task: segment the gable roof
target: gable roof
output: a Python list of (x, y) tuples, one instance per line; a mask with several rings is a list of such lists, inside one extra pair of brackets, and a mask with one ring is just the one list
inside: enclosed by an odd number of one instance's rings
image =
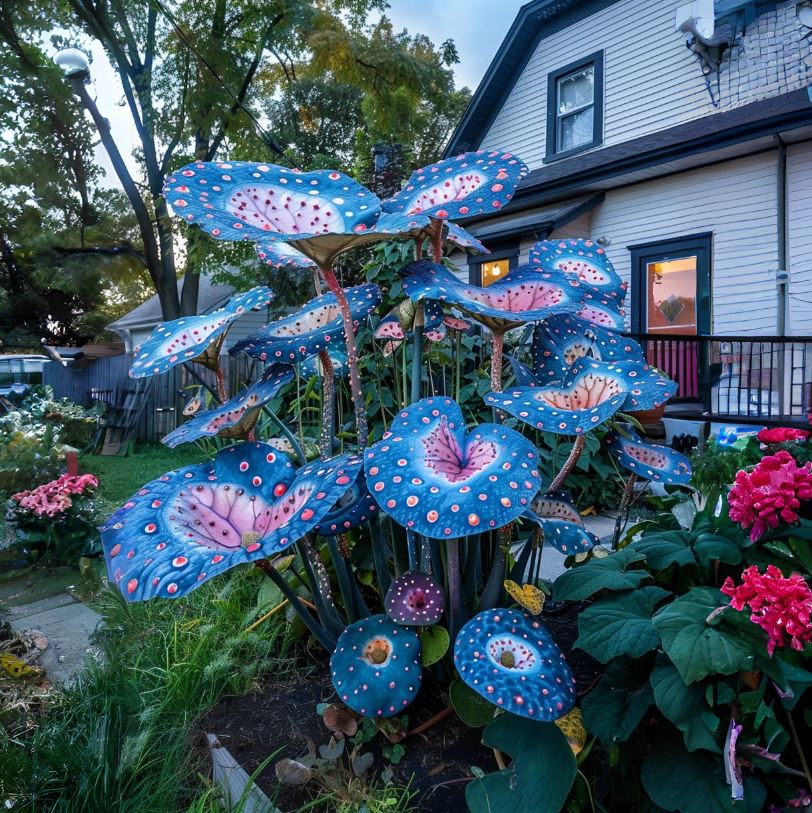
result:
[[(163, 321), (159, 298), (156, 294), (123, 316), (108, 325), (108, 329), (115, 331), (151, 326)], [(210, 277), (201, 274), (199, 283), (198, 306), (198, 313), (206, 313), (224, 304), (235, 291), (233, 286), (213, 283)], [(182, 290), (183, 276), (177, 280), (179, 296)]]
[[(587, 17), (618, 0), (533, 0), (522, 6), (449, 141), (444, 154), (449, 156), (477, 148), (482, 137), (489, 127), (534, 52), (541, 38)], [(502, 145), (506, 150), (511, 145)]]

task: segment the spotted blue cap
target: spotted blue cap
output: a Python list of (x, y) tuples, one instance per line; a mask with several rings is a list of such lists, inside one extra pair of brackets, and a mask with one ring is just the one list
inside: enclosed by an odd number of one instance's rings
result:
[(278, 239), (274, 240), (269, 238), (257, 245), (256, 254), (264, 264), (270, 267), (287, 269), (291, 268), (304, 269), (312, 269), (316, 267), (316, 263), (297, 249), (285, 241)]
[[(316, 533), (326, 536), (333, 536), (347, 532), (369, 520), (377, 513), (378, 507), (367, 488), (363, 468), (356, 465), (358, 458), (353, 455), (346, 454), (329, 460), (331, 465), (344, 465), (345, 461), (352, 464), (346, 468), (354, 470), (355, 474), (345, 493), (341, 495), (322, 520), (314, 529)], [(321, 463), (314, 462), (309, 466), (316, 467)]]
[(101, 526), (102, 543), (110, 581), (118, 586), (127, 601), (182, 596), (209, 579), (239, 564), (265, 558), (285, 549), (314, 528), (346, 490), (362, 465), (360, 459), (339, 461), (296, 471), (289, 457), (265, 443), (243, 443), (222, 449), (213, 461), (170, 472), (144, 486)]
[(543, 493), (534, 500), (530, 509), (523, 516), (537, 524), (542, 529), (544, 542), (549, 543), (566, 556), (588, 551), (599, 542), (598, 538), (586, 529), (582, 518), (567, 492), (557, 491)]
[(419, 636), (414, 630), (394, 623), (385, 614), (371, 616), (346, 627), (339, 637), (330, 661), (332, 683), (341, 701), (364, 717), (390, 717), (401, 713), (416, 697), (422, 681), (422, 649)]
[(510, 201), (518, 182), (529, 172), (523, 162), (513, 154), (499, 150), (479, 150), (458, 155), (415, 170), (400, 191), (382, 202), (383, 211), (427, 215), (439, 219), (453, 219), (497, 212)]
[[(235, 344), (229, 352), (233, 354), (243, 353), (267, 362), (293, 363), (302, 361), (342, 341), (344, 333), (342, 315), (334, 293), (327, 292), (311, 300), (300, 310), (265, 326), (255, 335)], [(344, 289), (356, 329), (360, 323), (381, 301), (381, 291), (374, 283)]]
[(257, 415), (257, 410), (274, 398), (284, 385), (292, 381), (294, 376), (293, 369), (287, 365), (276, 364), (270, 366), (256, 382), (225, 403), (213, 409), (196, 412), (192, 418), (163, 438), (162, 442), (171, 448), (183, 443), (191, 442), (203, 437), (222, 435), (232, 432), (241, 431), (244, 427), (251, 428), (255, 422)]
[(227, 331), (233, 321), (250, 311), (268, 305), (275, 295), (268, 287), (260, 286), (235, 296), (223, 307), (209, 314), (184, 317), (158, 325), (144, 343), (134, 348), (134, 359), (129, 373), (130, 377), (136, 378), (161, 374), (178, 365), (196, 358)]
[(461, 409), (451, 398), (437, 397), (417, 401), (399, 413), (381, 440), (365, 451), (365, 470), (369, 489), (381, 509), (406, 528), (432, 538), (452, 538), (502, 527), (516, 518), (526, 509), (540, 487), (537, 452), (532, 443), (514, 430), (495, 424), (482, 424), (467, 433)]
[(426, 573), (410, 570), (393, 580), (385, 598), (385, 606), (388, 616), (396, 623), (407, 626), (428, 626), (437, 623), (443, 615), (445, 603), (443, 589)]
[(686, 485), (690, 483), (692, 471), (689, 459), (684, 455), (668, 447), (657, 444), (645, 443), (631, 428), (627, 428), (628, 440), (615, 430), (607, 436), (608, 448), (622, 466), (631, 472), (644, 479), (671, 485)]
[(526, 613), (498, 608), (480, 612), (461, 629), (455, 641), (454, 660), (461, 679), (476, 692), (500, 709), (531, 719), (549, 722), (562, 717), (574, 706), (576, 697), (575, 680), (562, 653), (540, 621)]

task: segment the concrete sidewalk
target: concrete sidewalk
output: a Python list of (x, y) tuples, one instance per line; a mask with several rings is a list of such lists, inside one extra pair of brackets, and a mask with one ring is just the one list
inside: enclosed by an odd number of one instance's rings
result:
[(35, 664), (44, 668), (50, 681), (55, 684), (70, 685), (86, 661), (94, 652), (89, 638), (101, 621), (101, 615), (65, 593), (36, 601), (8, 608), (5, 615), (15, 633), (28, 629), (38, 629), (47, 638), (49, 646)]

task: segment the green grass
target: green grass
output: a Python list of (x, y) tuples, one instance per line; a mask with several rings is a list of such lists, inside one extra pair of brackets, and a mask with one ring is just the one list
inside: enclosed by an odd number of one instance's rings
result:
[(171, 449), (159, 444), (139, 444), (134, 452), (125, 457), (114, 456), (86, 455), (81, 457), (79, 463), (80, 472), (94, 474), (99, 480), (98, 496), (105, 502), (114, 507), (125, 501), (137, 491), (141, 486), (168, 471), (205, 460), (206, 456), (199, 448), (192, 444)]
[(89, 662), (79, 681), (32, 731), (5, 737), (0, 727), (0, 800), (15, 799), (13, 810), (29, 813), (174, 813), (184, 810), (200, 790), (196, 774), (209, 766), (193, 762), (188, 732), (195, 719), (213, 705), (223, 693), (246, 693), (264, 671), (282, 674), (293, 667), (281, 617), (246, 636), (243, 631), (254, 617), (260, 572), (244, 568), (213, 580), (180, 600), (126, 604), (116, 592), (104, 593), (97, 604), (108, 625), (100, 639), (103, 652), (102, 662)]

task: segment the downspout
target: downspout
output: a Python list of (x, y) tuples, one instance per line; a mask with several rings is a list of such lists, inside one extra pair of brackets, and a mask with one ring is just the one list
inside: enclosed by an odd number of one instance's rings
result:
[[(787, 145), (777, 132), (775, 138), (778, 150), (777, 157), (776, 180), (777, 249), (778, 265), (776, 271), (776, 292), (777, 298), (776, 333), (779, 338), (787, 335), (789, 274), (788, 263), (789, 250), (788, 241)], [(778, 345), (777, 364), (778, 404), (780, 417), (787, 414), (786, 369), (785, 347), (782, 342)], [(768, 408), (768, 414), (772, 411)]]

